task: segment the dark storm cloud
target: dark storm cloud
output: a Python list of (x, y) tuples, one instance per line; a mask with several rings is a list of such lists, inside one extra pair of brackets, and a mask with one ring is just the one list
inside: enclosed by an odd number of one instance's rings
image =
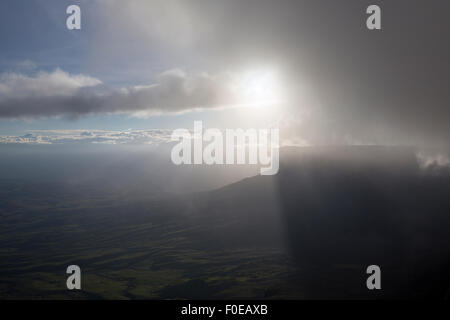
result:
[[(283, 70), (285, 84), (289, 86), (291, 105), (288, 118), (293, 119), (290, 130), (295, 131), (303, 138), (314, 143), (357, 141), (369, 143), (420, 143), (447, 144), (450, 134), (450, 89), (450, 22), (448, 18), (450, 3), (444, 0), (429, 1), (419, 0), (380, 1), (352, 0), (345, 1), (325, 0), (285, 0), (281, 1), (259, 0), (195, 1), (136, 1), (129, 3), (114, 3), (117, 18), (128, 27), (129, 34), (139, 39), (148, 38), (170, 45), (184, 57), (201, 57), (203, 64), (225, 69), (231, 66), (276, 65)], [(369, 31), (366, 27), (366, 8), (373, 3), (382, 8), (382, 31)], [(144, 28), (130, 17), (149, 21)]]
[[(258, 1), (224, 1), (216, 5), (203, 5), (201, 19), (209, 20), (215, 32), (203, 39), (197, 39), (198, 43), (213, 51), (212, 58), (222, 55), (231, 63), (275, 62), (282, 66), (291, 94), (291, 111), (302, 122), (293, 124), (302, 137), (317, 143), (330, 143), (351, 139), (377, 143), (427, 143), (447, 144), (450, 134), (450, 23), (449, 17), (450, 5), (447, 1)], [(365, 25), (367, 5), (376, 3), (382, 8), (382, 31), (368, 31)]]

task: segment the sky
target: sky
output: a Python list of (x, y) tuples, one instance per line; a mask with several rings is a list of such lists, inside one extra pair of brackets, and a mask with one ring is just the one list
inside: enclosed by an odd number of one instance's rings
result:
[[(282, 138), (287, 144), (304, 145), (380, 144), (447, 147), (450, 136), (450, 43), (449, 1), (440, 0), (430, 1), (414, 0), (383, 1), (349, 0), (343, 1), (321, 0), (280, 1), (258, 0), (209, 0), (121, 1), (115, 0), (71, 1), (5, 0), (0, 3), (0, 136), (21, 136), (37, 130), (99, 130), (114, 131), (191, 128), (194, 120), (203, 120), (208, 127), (230, 128), (279, 126)], [(366, 8), (373, 3), (379, 5), (382, 11), (382, 30), (366, 29)], [(67, 30), (66, 25), (66, 8), (74, 3), (81, 7), (81, 30)]]

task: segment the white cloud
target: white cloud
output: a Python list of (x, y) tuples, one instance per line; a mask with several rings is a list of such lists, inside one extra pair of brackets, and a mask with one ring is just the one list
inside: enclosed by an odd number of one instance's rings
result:
[(419, 151), (416, 155), (419, 164), (421, 168), (435, 170), (445, 168), (450, 168), (450, 158), (447, 154), (440, 152), (433, 152)]
[(59, 69), (57, 69), (51, 73), (45, 72), (39, 72), (34, 76), (30, 76), (18, 73), (7, 73), (0, 75), (0, 101), (11, 99), (20, 99), (36, 97), (69, 96), (73, 94), (78, 90), (82, 88), (96, 86), (102, 83), (100, 80), (84, 75), (71, 75)]
[(152, 129), (150, 130), (130, 130), (116, 131), (94, 130), (36, 130), (22, 136), (0, 136), (0, 144), (56, 144), (79, 143), (84, 143), (119, 144), (155, 144), (168, 143), (170, 142), (171, 130), (163, 129)]
[(16, 73), (9, 73), (0, 75), (0, 118), (33, 118), (59, 116), (75, 117), (90, 114), (129, 113), (133, 114), (146, 115), (165, 113), (178, 113), (196, 109), (215, 108), (237, 104), (240, 96), (233, 90), (233, 77), (227, 73), (223, 73), (213, 76), (205, 73), (187, 74), (183, 70), (175, 69), (164, 72), (159, 75), (156, 82), (151, 84), (120, 88), (106, 88), (100, 80), (86, 75), (73, 75), (58, 69), (52, 72), (40, 72), (33, 76)]

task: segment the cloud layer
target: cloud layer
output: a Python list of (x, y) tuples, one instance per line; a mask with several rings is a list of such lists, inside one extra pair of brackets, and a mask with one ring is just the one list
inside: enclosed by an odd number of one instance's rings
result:
[(225, 73), (213, 76), (204, 73), (189, 75), (178, 69), (171, 70), (161, 73), (154, 84), (137, 86), (126, 88), (108, 88), (98, 79), (84, 75), (73, 75), (58, 69), (52, 72), (40, 72), (32, 76), (14, 73), (1, 74), (0, 79), (0, 118), (33, 118), (57, 116), (75, 117), (88, 114), (127, 113), (131, 113), (148, 115), (162, 113), (175, 113), (204, 108), (215, 108), (234, 104), (238, 102), (237, 94), (233, 90), (232, 77)]
[(0, 144), (33, 144), (37, 145), (48, 144), (88, 143), (113, 144), (153, 144), (170, 143), (172, 130), (163, 129), (141, 130), (129, 130), (116, 131), (94, 130), (49, 130), (31, 131), (30, 133), (20, 136), (0, 136)]

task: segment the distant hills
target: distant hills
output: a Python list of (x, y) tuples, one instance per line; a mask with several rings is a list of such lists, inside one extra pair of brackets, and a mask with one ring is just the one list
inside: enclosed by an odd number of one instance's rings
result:
[[(46, 184), (44, 189), (36, 181), (31, 185), (5, 180), (0, 185), (0, 193), (5, 200), (0, 209), (0, 296), (4, 298), (169, 299), (187, 298), (220, 299), (261, 298), (274, 299), (319, 298), (340, 299), (353, 298), (370, 299), (441, 298), (448, 297), (450, 266), (450, 175), (447, 170), (433, 171), (421, 169), (411, 148), (381, 147), (358, 147), (282, 148), (280, 155), (280, 172), (274, 176), (253, 176), (212, 191), (152, 194), (148, 197), (125, 192), (117, 179), (119, 193), (107, 192), (100, 194), (76, 185), (62, 189)], [(65, 267), (72, 263), (79, 264), (86, 278), (83, 292), (68, 292), (65, 288)], [(367, 290), (366, 285), (366, 267), (377, 264), (381, 269), (381, 290)]]
[[(196, 202), (198, 214), (213, 221), (207, 222), (214, 228), (213, 219), (230, 220), (230, 225), (226, 229), (212, 233), (211, 238), (228, 237), (228, 244), (251, 244), (284, 243), (298, 262), (299, 272), (309, 278), (311, 296), (334, 298), (357, 297), (368, 298), (404, 298), (443, 297), (449, 288), (450, 256), (450, 175), (444, 173), (436, 175), (420, 169), (413, 148), (365, 146), (359, 147), (287, 148), (281, 149), (279, 174), (275, 176), (256, 176), (202, 195)], [(380, 265), (383, 276), (383, 288), (378, 292), (369, 292), (365, 286), (366, 267), (373, 264)]]

